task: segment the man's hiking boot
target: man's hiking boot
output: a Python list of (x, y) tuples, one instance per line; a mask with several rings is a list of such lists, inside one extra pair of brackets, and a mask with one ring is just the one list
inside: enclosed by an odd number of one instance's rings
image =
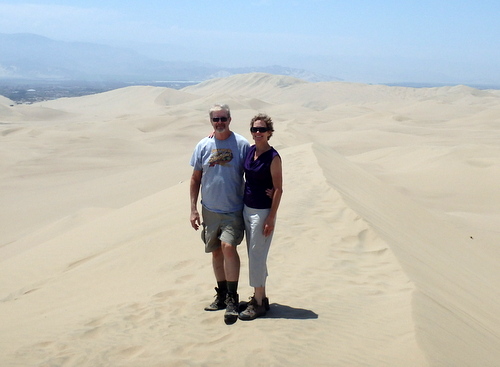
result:
[(247, 305), (247, 308), (239, 314), (239, 318), (242, 320), (248, 321), (249, 320), (253, 320), (259, 317), (267, 315), (266, 314), (266, 306), (264, 300), (263, 301), (262, 305), (258, 305), (258, 304), (254, 297), (252, 297), (250, 301)]
[(226, 300), (226, 310), (224, 316), (224, 320), (227, 325), (229, 325), (233, 324), (237, 321), (238, 317), (238, 310), (239, 298), (238, 294), (234, 293), (227, 293)]
[(226, 293), (225, 291), (221, 291), (219, 288), (215, 287), (216, 293), (214, 301), (208, 306), (203, 309), (206, 311), (214, 311), (221, 310), (226, 308), (226, 302), (225, 304), (226, 297)]

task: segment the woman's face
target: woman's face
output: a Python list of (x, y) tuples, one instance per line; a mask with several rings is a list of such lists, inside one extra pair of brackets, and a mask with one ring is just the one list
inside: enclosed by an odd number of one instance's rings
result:
[(253, 124), (252, 128), (251, 129), (252, 136), (255, 142), (257, 142), (263, 140), (267, 141), (270, 135), (270, 131), (267, 130), (267, 124), (261, 120), (256, 120)]

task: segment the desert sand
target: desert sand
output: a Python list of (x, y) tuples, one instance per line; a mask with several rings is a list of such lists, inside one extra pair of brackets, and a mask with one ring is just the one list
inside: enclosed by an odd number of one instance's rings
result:
[[(0, 366), (356, 366), (475, 366), (500, 366), (500, 91), (457, 86), (421, 89), (335, 82), (312, 83), (288, 77), (256, 73), (216, 79), (179, 90), (155, 87), (134, 86), (95, 95), (14, 106), (8, 99), (0, 96)], [(221, 312), (204, 312), (203, 307), (213, 299), (215, 286), (210, 255), (204, 253), (200, 235), (189, 224), (189, 159), (196, 143), (210, 132), (208, 109), (215, 103), (228, 103), (232, 110), (232, 129), (250, 139), (249, 121), (258, 111), (270, 114), (276, 122), (271, 144), (282, 154), (284, 173), (284, 192), (269, 260), (268, 293), (272, 309), (266, 317), (226, 326)], [(250, 296), (245, 244), (239, 247), (242, 264), (239, 290), (241, 301)]]

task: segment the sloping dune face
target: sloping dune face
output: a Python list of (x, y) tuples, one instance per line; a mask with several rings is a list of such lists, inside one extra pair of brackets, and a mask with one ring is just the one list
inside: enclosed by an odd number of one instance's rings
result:
[[(334, 82), (312, 83), (289, 77), (255, 73), (216, 79), (179, 90), (153, 87), (130, 87), (94, 95), (19, 106), (0, 96), (0, 365), (106, 366), (216, 365), (228, 362), (237, 366), (497, 366), (500, 359), (500, 270), (498, 266), (500, 229), (500, 91), (482, 91), (463, 86), (420, 89)], [(205, 254), (199, 235), (189, 225), (189, 160), (196, 143), (211, 132), (207, 111), (215, 103), (228, 103), (232, 111), (231, 129), (250, 140), (249, 121), (258, 112), (268, 113), (276, 123), (271, 143), (282, 155), (284, 174), (284, 193), (269, 258), (268, 294), (272, 309), (266, 317), (226, 326), (221, 313), (205, 313), (202, 308), (211, 301), (215, 284), (209, 255)], [(244, 243), (238, 248), (241, 257), (240, 300), (244, 300), (254, 292), (248, 284), (248, 264)]]

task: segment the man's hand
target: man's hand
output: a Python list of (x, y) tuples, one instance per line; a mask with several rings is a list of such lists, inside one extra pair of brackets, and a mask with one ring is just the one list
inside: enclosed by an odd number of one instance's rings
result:
[(190, 220), (192, 227), (196, 230), (198, 230), (201, 223), (199, 212), (196, 210), (191, 213)]

